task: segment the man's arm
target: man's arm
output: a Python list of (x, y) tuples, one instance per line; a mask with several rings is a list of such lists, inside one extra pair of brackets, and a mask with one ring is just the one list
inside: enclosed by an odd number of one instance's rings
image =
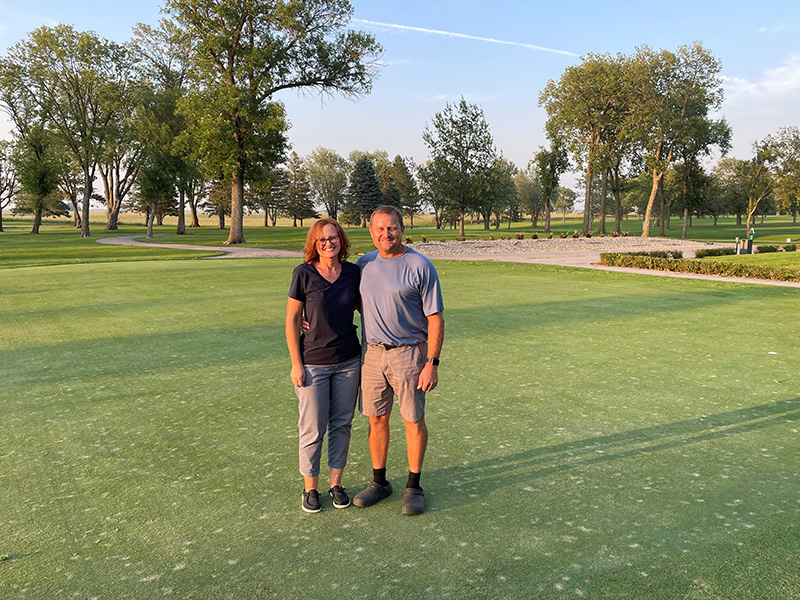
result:
[[(427, 358), (439, 358), (443, 342), (444, 334), (444, 320), (442, 311), (427, 317), (428, 323)], [(438, 367), (428, 362), (424, 367), (420, 374), (417, 388), (427, 392), (432, 390), (438, 385)]]

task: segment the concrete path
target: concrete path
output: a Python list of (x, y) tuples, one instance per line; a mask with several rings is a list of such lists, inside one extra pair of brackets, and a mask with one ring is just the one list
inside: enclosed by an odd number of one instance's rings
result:
[(222, 253), (221, 255), (207, 258), (213, 259), (220, 258), (263, 258), (267, 257), (294, 258), (303, 258), (303, 253), (273, 249), (251, 248), (236, 246), (207, 246), (142, 242), (136, 240), (144, 236), (137, 235), (135, 236), (124, 236), (100, 238), (96, 241), (103, 244), (117, 245), (140, 246), (179, 249)]

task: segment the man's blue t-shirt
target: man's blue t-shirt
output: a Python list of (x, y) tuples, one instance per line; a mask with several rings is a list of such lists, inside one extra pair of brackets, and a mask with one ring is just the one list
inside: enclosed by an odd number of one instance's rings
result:
[(390, 258), (381, 257), (377, 250), (364, 255), (358, 259), (357, 264), (361, 269), (361, 281), (360, 286), (362, 305), (363, 339), (368, 344), (412, 345), (427, 341), (428, 322), (426, 317), (444, 310), (443, 301), (437, 272), (430, 260), (408, 247), (403, 255)]

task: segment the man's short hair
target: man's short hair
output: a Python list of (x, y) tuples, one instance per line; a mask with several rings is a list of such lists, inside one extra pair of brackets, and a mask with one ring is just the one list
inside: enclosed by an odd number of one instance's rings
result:
[(370, 224), (373, 217), (378, 214), (392, 215), (397, 218), (402, 230), (404, 228), (402, 212), (398, 208), (394, 206), (388, 205), (382, 205), (375, 209), (372, 213), (370, 217)]

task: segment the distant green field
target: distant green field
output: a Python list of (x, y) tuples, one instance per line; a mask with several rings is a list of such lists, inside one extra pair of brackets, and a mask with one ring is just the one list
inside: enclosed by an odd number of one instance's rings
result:
[[(437, 261), (445, 296), (446, 336), (438, 387), (428, 398), (429, 447), (422, 479), (429, 510), (419, 517), (402, 517), (399, 492), (371, 509), (334, 510), (326, 497), (320, 515), (300, 511), (301, 479), (297, 470), (297, 415), (283, 333), (286, 292), (295, 259), (142, 261), (137, 249), (75, 243), (76, 233), (53, 231), (36, 238), (0, 233), (0, 254), (14, 246), (15, 263), (37, 265), (2, 270), (0, 305), (0, 599), (57, 598), (249, 598), (553, 599), (574, 598), (781, 600), (800, 597), (800, 504), (798, 498), (800, 407), (798, 296), (794, 289), (529, 265)], [(344, 482), (351, 493), (361, 490), (371, 474), (365, 419), (356, 414), (351, 455)], [(394, 416), (388, 476), (401, 489), (406, 471), (402, 425)]]
[[(123, 226), (116, 232), (105, 232), (102, 220), (92, 225), (92, 238), (82, 239), (68, 220), (46, 221), (42, 233), (37, 236), (29, 235), (30, 222), (24, 220), (4, 221), (7, 231), (0, 233), (0, 267), (103, 261), (138, 260), (149, 258), (190, 258), (204, 256), (196, 251), (186, 251), (102, 246), (93, 242), (98, 238), (110, 235), (138, 235), (144, 237), (146, 230), (139, 215), (122, 215)], [(288, 219), (279, 220), (279, 227), (263, 227), (263, 215), (247, 215), (245, 222), (245, 238), (249, 247), (271, 248), (301, 251), (311, 221), (306, 221), (303, 227), (293, 227)], [(220, 230), (213, 219), (205, 218), (200, 228), (188, 229), (186, 235), (175, 235), (175, 224), (167, 220), (165, 225), (155, 229), (156, 241), (162, 243), (219, 246), (227, 239), (228, 230)], [(688, 236), (692, 240), (734, 244), (735, 237), (743, 237), (743, 229), (737, 226), (734, 219), (720, 219), (715, 227), (711, 219), (696, 218)], [(770, 216), (762, 223), (756, 223), (756, 244), (785, 244), (787, 238), (800, 241), (800, 226), (793, 224), (791, 217)], [(542, 223), (535, 228), (527, 221), (512, 224), (510, 229), (505, 223), (498, 229), (484, 230), (482, 224), (466, 224), (466, 239), (485, 239), (522, 234), (527, 238), (535, 233), (540, 237), (546, 237)], [(416, 222), (426, 225), (406, 229), (406, 234), (413, 242), (457, 239), (458, 229), (434, 229), (430, 214), (416, 217)], [(373, 249), (367, 228), (349, 227), (347, 232), (352, 244), (352, 253), (366, 252)], [(554, 237), (582, 229), (582, 220), (574, 216), (564, 221), (554, 215), (552, 229)], [(623, 230), (632, 236), (641, 234), (641, 221), (632, 217), (623, 222)], [(679, 239), (682, 232), (682, 222), (674, 217), (666, 236)], [(94, 219), (101, 219), (102, 215), (96, 214)]]

